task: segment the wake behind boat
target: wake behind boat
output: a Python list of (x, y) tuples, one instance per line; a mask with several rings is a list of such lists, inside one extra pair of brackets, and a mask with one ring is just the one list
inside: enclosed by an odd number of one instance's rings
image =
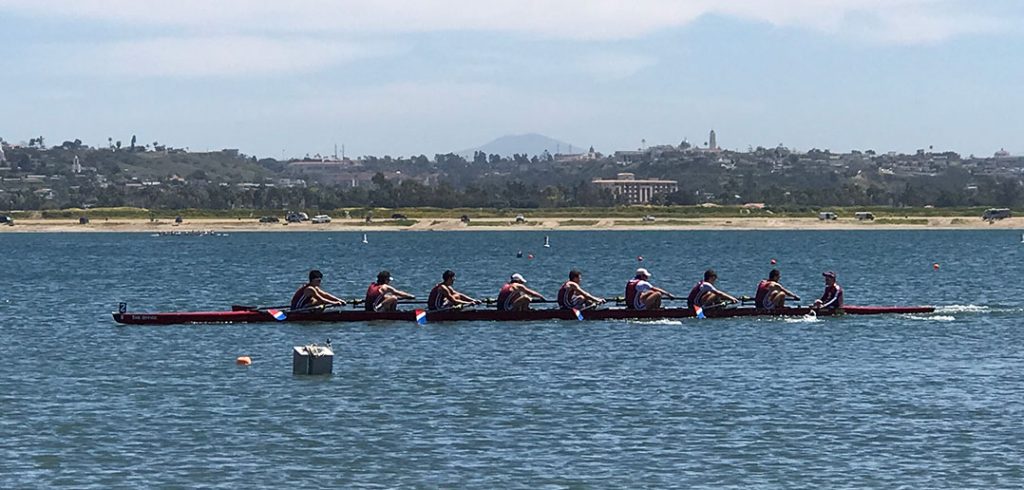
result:
[[(684, 319), (697, 317), (692, 308), (669, 308), (653, 310), (638, 310), (622, 308), (584, 310), (542, 309), (519, 311), (508, 311), (492, 309), (425, 311), (427, 322), (479, 321), (523, 321), (580, 320), (576, 312), (585, 320), (664, 319)], [(265, 323), (278, 321), (269, 310), (237, 307), (231, 311), (184, 312), (160, 313), (132, 313), (125, 311), (112, 314), (117, 323), (139, 325), (160, 325), (202, 323)], [(340, 323), (383, 321), (417, 321), (417, 313), (422, 311), (343, 311), (297, 311), (288, 313), (283, 322), (317, 322)], [(796, 307), (768, 310), (757, 308), (741, 307), (704, 310), (704, 315), (709, 318), (754, 317), (798, 317), (807, 315), (815, 310), (809, 307)], [(933, 313), (936, 308), (929, 306), (846, 306), (841, 310), (820, 309), (816, 311), (818, 316), (900, 314), (916, 314)]]

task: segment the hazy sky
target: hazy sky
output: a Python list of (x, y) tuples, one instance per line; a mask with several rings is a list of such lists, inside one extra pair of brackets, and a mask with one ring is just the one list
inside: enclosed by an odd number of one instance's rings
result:
[(1001, 148), (1024, 154), (1024, 0), (432, 0), (409, 1), (387, 0), (0, 0), (0, 137), (16, 143), (42, 134), (50, 145), (78, 137), (92, 146), (106, 144), (107, 138), (163, 143), (198, 150), (231, 147), (252, 154), (275, 157), (332, 152), (334, 143), (346, 145), (348, 154), (428, 155), (472, 147), (505, 134), (535, 132), (605, 152), (661, 143), (704, 142), (713, 127), (723, 148), (744, 149), (750, 145), (910, 151), (930, 146), (986, 156)]

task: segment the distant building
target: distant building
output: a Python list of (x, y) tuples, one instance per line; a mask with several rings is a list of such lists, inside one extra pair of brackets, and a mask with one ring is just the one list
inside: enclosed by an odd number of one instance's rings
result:
[(709, 138), (708, 149), (713, 151), (718, 150), (718, 148), (715, 131), (713, 129), (710, 131)]
[[(1012, 155), (1004, 149), (1000, 149), (1002, 150), (995, 152), (994, 157), (995, 158), (1008, 158)], [(0, 159), (1, 162), (3, 160), (1, 159)]]
[(3, 145), (1, 143), (0, 146), (0, 164), (4, 163), (6, 162), (6, 158), (5, 153), (3, 149)]
[(79, 157), (75, 154), (73, 161), (71, 169), (72, 174), (81, 174), (82, 172), (82, 167), (80, 163)]
[(588, 152), (575, 154), (571, 153), (567, 154), (556, 153), (553, 157), (554, 161), (559, 162), (588, 161), (598, 160), (604, 156), (600, 153), (595, 151), (593, 147), (591, 146)]
[(600, 187), (610, 189), (615, 196), (621, 196), (629, 204), (648, 204), (654, 195), (671, 193), (678, 191), (678, 181), (654, 179), (636, 180), (634, 173), (618, 173), (616, 179), (596, 179), (591, 182)]

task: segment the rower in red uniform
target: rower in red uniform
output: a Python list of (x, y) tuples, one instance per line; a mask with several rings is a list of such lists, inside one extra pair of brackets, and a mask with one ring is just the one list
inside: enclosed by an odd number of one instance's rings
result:
[(734, 303), (739, 303), (738, 299), (724, 292), (717, 289), (714, 284), (717, 280), (717, 274), (713, 269), (709, 269), (704, 272), (703, 280), (693, 287), (687, 298), (688, 307), (692, 309), (699, 305), (703, 309), (720, 306), (727, 302)]
[(428, 298), (428, 309), (433, 311), (449, 309), (472, 304), (479, 304), (479, 301), (457, 291), (452, 287), (455, 279), (455, 273), (450, 270), (446, 270), (442, 277), (443, 281), (434, 286), (430, 292)]
[(368, 286), (364, 303), (365, 311), (397, 311), (397, 303), (399, 299), (415, 299), (414, 295), (398, 290), (389, 284), (392, 279), (390, 272), (385, 270), (380, 272), (377, 277), (377, 281)]
[(589, 308), (595, 305), (605, 303), (605, 299), (594, 296), (582, 289), (580, 285), (581, 279), (581, 271), (574, 269), (569, 272), (569, 280), (564, 283), (558, 291), (557, 300), (560, 309), (582, 309)]
[(660, 309), (663, 296), (672, 299), (676, 298), (670, 293), (654, 286), (647, 280), (652, 276), (645, 268), (637, 269), (635, 277), (627, 283), (625, 291), (625, 303), (627, 309), (640, 310), (645, 310)]
[(843, 305), (843, 290), (840, 285), (836, 282), (836, 274), (830, 270), (822, 274), (825, 281), (825, 289), (822, 297), (814, 302), (812, 308), (817, 309), (841, 310)]
[(782, 308), (786, 299), (791, 298), (799, 302), (800, 298), (786, 289), (778, 282), (781, 276), (779, 269), (774, 269), (770, 271), (768, 279), (760, 281), (757, 287), (755, 295), (755, 308), (768, 309)]
[(345, 301), (332, 295), (321, 289), (321, 286), (323, 274), (318, 270), (311, 270), (309, 274), (309, 282), (298, 289), (293, 295), (290, 305), (292, 310), (313, 308), (314, 307), (325, 307), (329, 305), (346, 305)]
[(532, 297), (543, 301), (548, 301), (541, 294), (527, 287), (525, 278), (521, 274), (515, 273), (510, 278), (510, 279), (500, 290), (496, 301), (498, 309), (504, 311), (524, 311), (528, 310)]

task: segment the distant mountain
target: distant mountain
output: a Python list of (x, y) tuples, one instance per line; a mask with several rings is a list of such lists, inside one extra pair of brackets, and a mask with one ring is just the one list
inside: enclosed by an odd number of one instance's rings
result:
[(456, 153), (470, 159), (476, 151), (482, 151), (489, 155), (496, 154), (507, 157), (516, 154), (525, 154), (529, 156), (540, 155), (546, 150), (553, 155), (560, 152), (565, 153), (579, 153), (585, 151), (585, 148), (554, 139), (540, 134), (531, 133), (518, 135), (506, 135), (478, 147), (460, 151)]

